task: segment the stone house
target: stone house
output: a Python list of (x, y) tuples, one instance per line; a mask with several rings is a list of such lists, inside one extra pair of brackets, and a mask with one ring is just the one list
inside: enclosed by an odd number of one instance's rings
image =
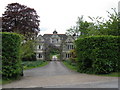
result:
[(37, 46), (35, 51), (37, 60), (46, 60), (45, 57), (49, 56), (44, 53), (48, 52), (46, 50), (50, 49), (50, 45), (59, 49), (61, 53), (61, 56), (62, 60), (66, 60), (70, 58), (71, 57), (70, 50), (74, 49), (74, 42), (75, 38), (72, 36), (68, 36), (65, 34), (58, 34), (56, 30), (52, 33), (54, 34), (45, 34), (42, 36), (43, 35), (39, 35), (37, 38), (37, 45), (35, 46)]

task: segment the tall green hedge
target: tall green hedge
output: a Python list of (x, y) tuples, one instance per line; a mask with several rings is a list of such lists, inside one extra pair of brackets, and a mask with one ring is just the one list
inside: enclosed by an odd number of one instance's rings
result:
[(21, 76), (20, 75), (22, 71), (21, 61), (20, 56), (20, 51), (21, 37), (19, 34), (11, 33), (4, 32), (4, 33), (0, 33), (1, 34), (2, 34), (2, 78), (5, 79), (17, 78)]
[(120, 56), (119, 49), (120, 43), (118, 42), (120, 39), (120, 37), (116, 36), (90, 36), (92, 37), (80, 38), (79, 39), (75, 41), (76, 47), (77, 56), (78, 64), (78, 71), (84, 73), (88, 73), (103, 74), (113, 72), (117, 72), (118, 70), (118, 63), (120, 60)]

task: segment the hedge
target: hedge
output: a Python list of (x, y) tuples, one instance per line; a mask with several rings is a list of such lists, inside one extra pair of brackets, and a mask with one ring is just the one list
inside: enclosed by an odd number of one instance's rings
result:
[(78, 66), (78, 71), (84, 73), (102, 74), (104, 74), (112, 72), (117, 72), (120, 68), (118, 70), (118, 63), (120, 60), (120, 56), (119, 49), (120, 45), (118, 41), (120, 40), (120, 37), (118, 36), (109, 36), (103, 35), (105, 36), (94, 36), (83, 38), (79, 38), (79, 39), (75, 41), (76, 47), (77, 56)]
[(5, 79), (17, 78), (20, 77), (20, 76), (22, 72), (22, 68), (21, 63), (22, 63), (20, 57), (20, 51), (21, 37), (19, 34), (11, 33), (10, 33), (5, 32), (1, 33), (0, 34), (2, 34), (2, 78)]

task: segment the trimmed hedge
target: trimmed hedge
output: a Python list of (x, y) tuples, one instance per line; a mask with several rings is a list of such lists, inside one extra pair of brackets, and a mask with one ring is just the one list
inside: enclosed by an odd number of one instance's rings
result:
[(79, 39), (75, 41), (76, 47), (77, 56), (78, 64), (78, 71), (84, 73), (102, 74), (113, 72), (117, 72), (119, 70), (118, 67), (118, 62), (120, 61), (120, 57), (119, 48), (120, 45), (118, 41), (120, 38), (119, 36), (107, 36), (103, 35), (105, 36), (94, 36), (83, 38), (79, 38)]
[(20, 50), (21, 40), (21, 36), (19, 34), (11, 33), (10, 33), (5, 32), (1, 33), (0, 34), (2, 34), (2, 78), (5, 79), (9, 79), (16, 78), (20, 77), (20, 76), (22, 72), (22, 68), (20, 56)]

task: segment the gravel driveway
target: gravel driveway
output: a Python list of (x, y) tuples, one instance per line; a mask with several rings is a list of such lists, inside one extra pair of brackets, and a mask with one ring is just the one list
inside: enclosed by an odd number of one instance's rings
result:
[(49, 88), (47, 87), (52, 88), (63, 88), (61, 87), (68, 88), (118, 88), (118, 78), (116, 77), (109, 77), (101, 76), (91, 75), (83, 74), (72, 71), (68, 69), (59, 61), (51, 61), (49, 64), (43, 67), (39, 68), (37, 68), (29, 70), (25, 70), (24, 72), (24, 76), (21, 80), (15, 81), (9, 84), (3, 85), (3, 88), (23, 88), (38, 87)]

